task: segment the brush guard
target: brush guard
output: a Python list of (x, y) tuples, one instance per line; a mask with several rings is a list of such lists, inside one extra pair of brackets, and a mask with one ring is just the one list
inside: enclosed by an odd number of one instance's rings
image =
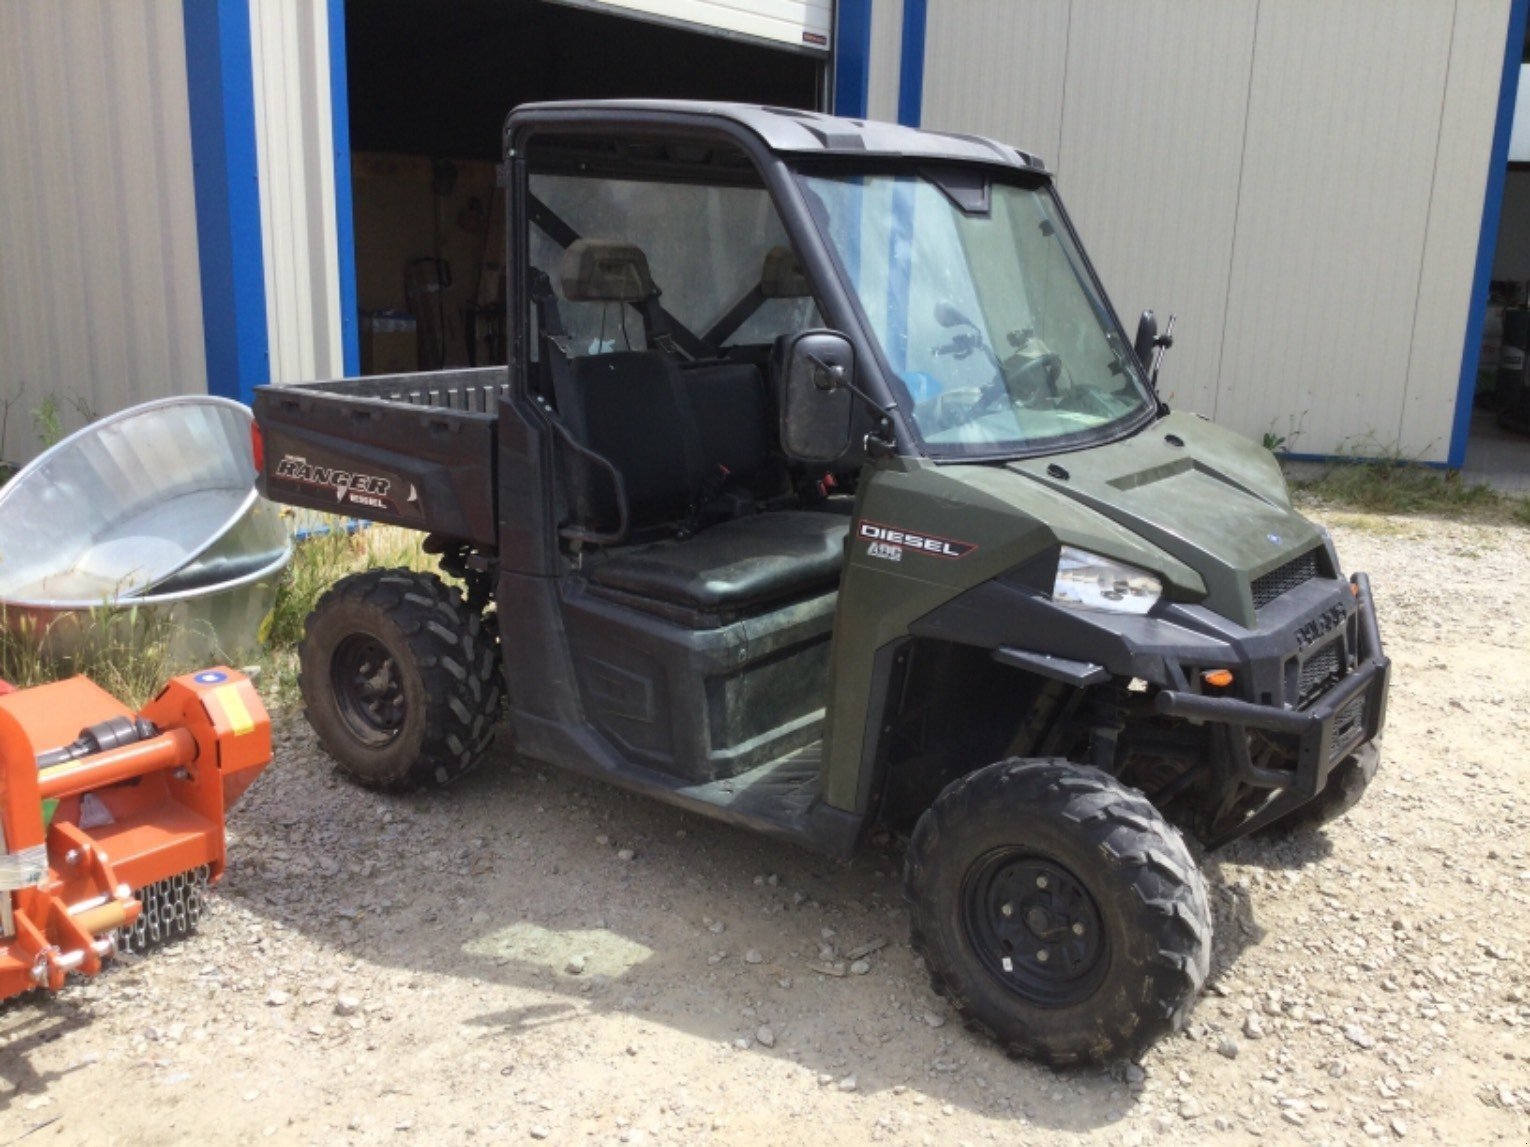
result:
[[(1359, 614), (1357, 663), (1349, 674), (1305, 710), (1295, 711), (1234, 699), (1165, 691), (1156, 697), (1156, 709), (1165, 715), (1207, 723), (1221, 739), (1220, 750), (1238, 780), (1255, 787), (1280, 790), (1253, 815), (1207, 840), (1207, 849), (1215, 849), (1276, 822), (1311, 800), (1326, 786), (1331, 771), (1349, 754), (1374, 740), (1384, 726), (1390, 664), (1382, 649), (1368, 577), (1358, 573), (1351, 578)], [(1259, 768), (1250, 757), (1247, 732), (1253, 728), (1291, 738), (1296, 747), (1296, 768), (1292, 773)]]

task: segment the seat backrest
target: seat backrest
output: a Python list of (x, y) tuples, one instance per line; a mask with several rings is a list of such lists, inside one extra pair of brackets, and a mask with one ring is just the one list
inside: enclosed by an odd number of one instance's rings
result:
[[(556, 403), (569, 429), (586, 447), (608, 460), (623, 477), (632, 530), (685, 519), (701, 477), (694, 427), (675, 363), (660, 351), (627, 351), (567, 357), (551, 338), (543, 348), (552, 367)], [(558, 273), (565, 299), (573, 303), (637, 304), (654, 294), (646, 257), (639, 247), (617, 240), (579, 239), (566, 249)], [(618, 518), (614, 487), (605, 471), (578, 457), (569, 458), (572, 511), (583, 524), (610, 529)]]
[[(583, 357), (567, 361), (557, 395), (560, 412), (573, 433), (586, 447), (608, 459), (623, 476), (632, 529), (680, 521), (686, 517), (701, 480), (693, 418), (685, 404), (677, 367), (669, 357), (658, 351), (634, 351)], [(583, 522), (610, 528), (618, 518), (614, 490), (606, 474), (577, 461), (571, 479), (574, 514)]]
[(720, 466), (737, 479), (748, 481), (761, 471), (769, 461), (772, 442), (767, 394), (763, 377), (758, 367), (747, 363), (718, 362), (687, 366), (681, 371), (697, 430), (701, 463), (705, 472), (711, 474)]

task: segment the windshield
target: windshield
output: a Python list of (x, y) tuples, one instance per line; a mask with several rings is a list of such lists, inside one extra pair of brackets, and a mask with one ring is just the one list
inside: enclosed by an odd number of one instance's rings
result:
[(1049, 189), (982, 181), (965, 172), (802, 177), (811, 208), (856, 296), (890, 370), (900, 405), (931, 454), (969, 457), (1024, 453), (1091, 442), (1125, 430), (1155, 406), (1138, 367), (1085, 267)]

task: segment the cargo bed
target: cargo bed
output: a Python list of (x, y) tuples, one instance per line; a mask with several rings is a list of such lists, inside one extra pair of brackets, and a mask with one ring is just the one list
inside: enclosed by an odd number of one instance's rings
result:
[(283, 503), (408, 527), (493, 548), (497, 542), (495, 500), (497, 407), (509, 390), (508, 368), (500, 366), (257, 387), (252, 408), (265, 441), (259, 483), (263, 495)]

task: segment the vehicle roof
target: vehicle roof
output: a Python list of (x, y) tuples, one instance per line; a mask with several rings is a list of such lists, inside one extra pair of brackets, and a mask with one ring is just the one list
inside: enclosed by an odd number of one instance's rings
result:
[(638, 113), (682, 120), (693, 117), (711, 120), (723, 119), (750, 130), (775, 152), (799, 154), (830, 154), (944, 160), (1002, 165), (1034, 172), (1047, 170), (1041, 158), (1012, 146), (980, 136), (959, 133), (923, 130), (871, 120), (843, 118), (806, 110), (725, 102), (674, 100), (581, 100), (526, 103), (512, 110), (510, 121), (547, 114)]

